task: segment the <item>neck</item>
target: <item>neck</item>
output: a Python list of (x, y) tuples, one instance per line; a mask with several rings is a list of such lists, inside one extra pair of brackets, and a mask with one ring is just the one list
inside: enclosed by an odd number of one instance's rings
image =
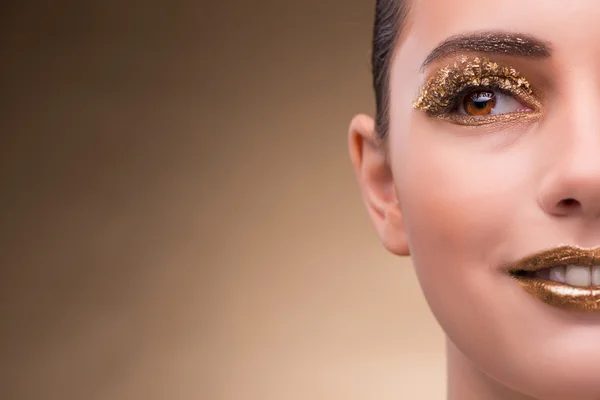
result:
[(490, 400), (535, 400), (535, 399), (516, 392), (497, 382), (482, 371), (476, 366), (448, 339), (446, 340), (447, 356), (447, 400), (479, 400), (483, 399)]

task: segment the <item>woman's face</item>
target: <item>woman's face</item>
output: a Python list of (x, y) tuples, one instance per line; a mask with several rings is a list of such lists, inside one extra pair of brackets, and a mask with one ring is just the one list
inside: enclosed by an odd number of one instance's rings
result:
[[(378, 148), (371, 121), (359, 115), (351, 126), (351, 152), (370, 214), (387, 249), (397, 254), (411, 254), (426, 299), (448, 337), (455, 359), (463, 357), (501, 386), (537, 398), (595, 399), (600, 393), (600, 312), (583, 312), (550, 305), (527, 292), (505, 269), (523, 257), (562, 245), (573, 245), (588, 248), (600, 246), (600, 3), (596, 0), (507, 0), (495, 3), (477, 3), (467, 0), (412, 0), (390, 73), (390, 121), (387, 144)], [(485, 64), (486, 71), (474, 85), (464, 78), (465, 71)], [(459, 35), (464, 36), (432, 57), (431, 52), (447, 39)], [(492, 75), (496, 63), (510, 77)]]

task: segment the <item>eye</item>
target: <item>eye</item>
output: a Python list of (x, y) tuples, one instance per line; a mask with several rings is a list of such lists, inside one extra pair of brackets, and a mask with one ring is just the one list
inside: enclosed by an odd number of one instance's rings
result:
[(459, 115), (475, 117), (481, 117), (511, 113), (532, 111), (512, 96), (501, 92), (497, 90), (482, 89), (478, 89), (470, 92), (465, 95), (460, 103), (457, 111)]
[(543, 116), (543, 107), (538, 94), (527, 80), (518, 73), (513, 67), (502, 65), (485, 58), (473, 57), (475, 58), (463, 57), (461, 60), (438, 70), (431, 75), (421, 89), (419, 97), (413, 103), (414, 108), (424, 111), (429, 117), (447, 121), (456, 125), (473, 126), (492, 125), (514, 121), (536, 121)]

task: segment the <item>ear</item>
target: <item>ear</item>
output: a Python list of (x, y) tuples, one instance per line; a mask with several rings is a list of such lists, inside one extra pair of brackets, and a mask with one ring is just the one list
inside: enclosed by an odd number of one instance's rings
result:
[(352, 120), (349, 130), (349, 152), (362, 193), (367, 210), (383, 244), (387, 250), (396, 255), (403, 256), (410, 255), (407, 237), (402, 216), (401, 207), (399, 202), (391, 168), (388, 162), (387, 149), (384, 142), (376, 136), (374, 119), (365, 115), (357, 115)]

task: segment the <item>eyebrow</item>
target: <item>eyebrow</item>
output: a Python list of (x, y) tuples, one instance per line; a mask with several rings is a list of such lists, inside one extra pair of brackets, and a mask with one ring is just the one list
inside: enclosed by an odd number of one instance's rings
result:
[(431, 63), (442, 58), (458, 53), (465, 52), (474, 52), (493, 53), (501, 55), (520, 56), (530, 58), (547, 58), (551, 56), (551, 47), (549, 43), (526, 34), (519, 34), (497, 31), (487, 31), (453, 36), (449, 37), (436, 47), (427, 57), (422, 65), (422, 69)]

